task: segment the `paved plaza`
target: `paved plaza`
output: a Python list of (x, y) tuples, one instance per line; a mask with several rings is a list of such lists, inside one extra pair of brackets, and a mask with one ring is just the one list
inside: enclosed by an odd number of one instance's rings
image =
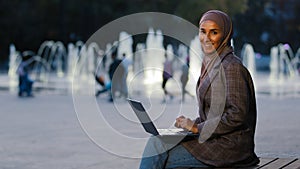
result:
[[(35, 97), (31, 98), (19, 98), (14, 91), (6, 90), (5, 83), (1, 80), (0, 103), (1, 101), (0, 122), (0, 169), (72, 169), (111, 169), (124, 168), (133, 169), (138, 167), (144, 143), (138, 140), (143, 140), (148, 136), (137, 122), (134, 114), (124, 99), (118, 99), (115, 104), (109, 103), (106, 95), (101, 96), (97, 99), (91, 95), (87, 94), (74, 94), (66, 92), (35, 92)], [(256, 153), (262, 157), (300, 157), (300, 125), (299, 121), (300, 117), (299, 109), (300, 97), (295, 95), (279, 96), (272, 96), (263, 92), (259, 89), (257, 95), (258, 116), (256, 138)], [(151, 113), (158, 127), (166, 127), (171, 126), (174, 118), (181, 113), (191, 117), (195, 117), (197, 110), (194, 100), (187, 97), (186, 103), (181, 103), (179, 97), (175, 97), (173, 100), (163, 104), (161, 96), (159, 92), (148, 97), (142, 94), (136, 94), (136, 98), (141, 99), (147, 108)], [(120, 135), (115, 137), (110, 134), (112, 131)], [(98, 112), (96, 118), (89, 112)], [(137, 140), (128, 143), (128, 140)], [(107, 126), (112, 127), (107, 130)]]

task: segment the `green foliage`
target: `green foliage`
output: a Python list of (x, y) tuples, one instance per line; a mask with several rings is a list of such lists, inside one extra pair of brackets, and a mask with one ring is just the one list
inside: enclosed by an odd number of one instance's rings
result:
[(208, 1), (202, 0), (188, 0), (186, 1), (182, 1), (178, 4), (174, 14), (175, 14), (184, 18), (197, 25), (202, 14), (207, 11), (212, 9), (216, 9), (221, 10), (227, 13), (229, 14), (227, 15), (233, 16), (238, 13), (244, 13), (247, 8), (247, 0), (212, 0)]

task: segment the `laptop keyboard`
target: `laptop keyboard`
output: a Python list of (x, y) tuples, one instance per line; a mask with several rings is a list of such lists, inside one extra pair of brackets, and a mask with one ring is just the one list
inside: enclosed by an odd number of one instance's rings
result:
[(179, 135), (177, 134), (181, 135), (185, 135), (188, 134), (188, 131), (181, 129), (158, 129), (158, 131), (160, 134), (161, 135)]

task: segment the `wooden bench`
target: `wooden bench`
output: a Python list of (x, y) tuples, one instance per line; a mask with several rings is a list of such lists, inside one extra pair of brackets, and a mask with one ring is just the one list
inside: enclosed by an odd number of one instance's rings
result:
[(250, 169), (300, 169), (300, 160), (296, 158), (260, 158), (260, 163), (256, 166), (249, 168)]
[[(247, 169), (300, 169), (300, 159), (294, 158), (260, 158), (260, 163), (256, 166), (244, 168)], [(175, 168), (178, 169), (204, 169), (202, 168)], [(232, 168), (218, 168), (221, 169), (234, 169)]]

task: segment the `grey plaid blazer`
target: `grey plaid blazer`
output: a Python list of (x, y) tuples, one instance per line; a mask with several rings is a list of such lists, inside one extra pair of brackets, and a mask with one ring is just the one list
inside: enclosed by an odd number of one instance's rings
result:
[[(206, 164), (218, 167), (235, 166), (248, 166), (257, 164), (259, 161), (254, 151), (254, 138), (256, 123), (256, 102), (253, 82), (249, 72), (242, 64), (239, 58), (234, 55), (231, 47), (226, 49), (220, 57), (219, 61), (215, 62), (210, 75), (203, 78), (200, 85), (200, 77), (197, 86), (197, 96), (199, 107), (199, 117), (194, 121), (197, 123), (199, 132), (203, 138), (198, 140), (193, 140), (181, 143), (186, 149), (194, 155), (197, 159)], [(218, 81), (219, 87), (224, 87), (224, 92), (217, 90), (213, 91), (212, 85), (214, 81)], [(221, 110), (219, 114), (214, 111)]]

